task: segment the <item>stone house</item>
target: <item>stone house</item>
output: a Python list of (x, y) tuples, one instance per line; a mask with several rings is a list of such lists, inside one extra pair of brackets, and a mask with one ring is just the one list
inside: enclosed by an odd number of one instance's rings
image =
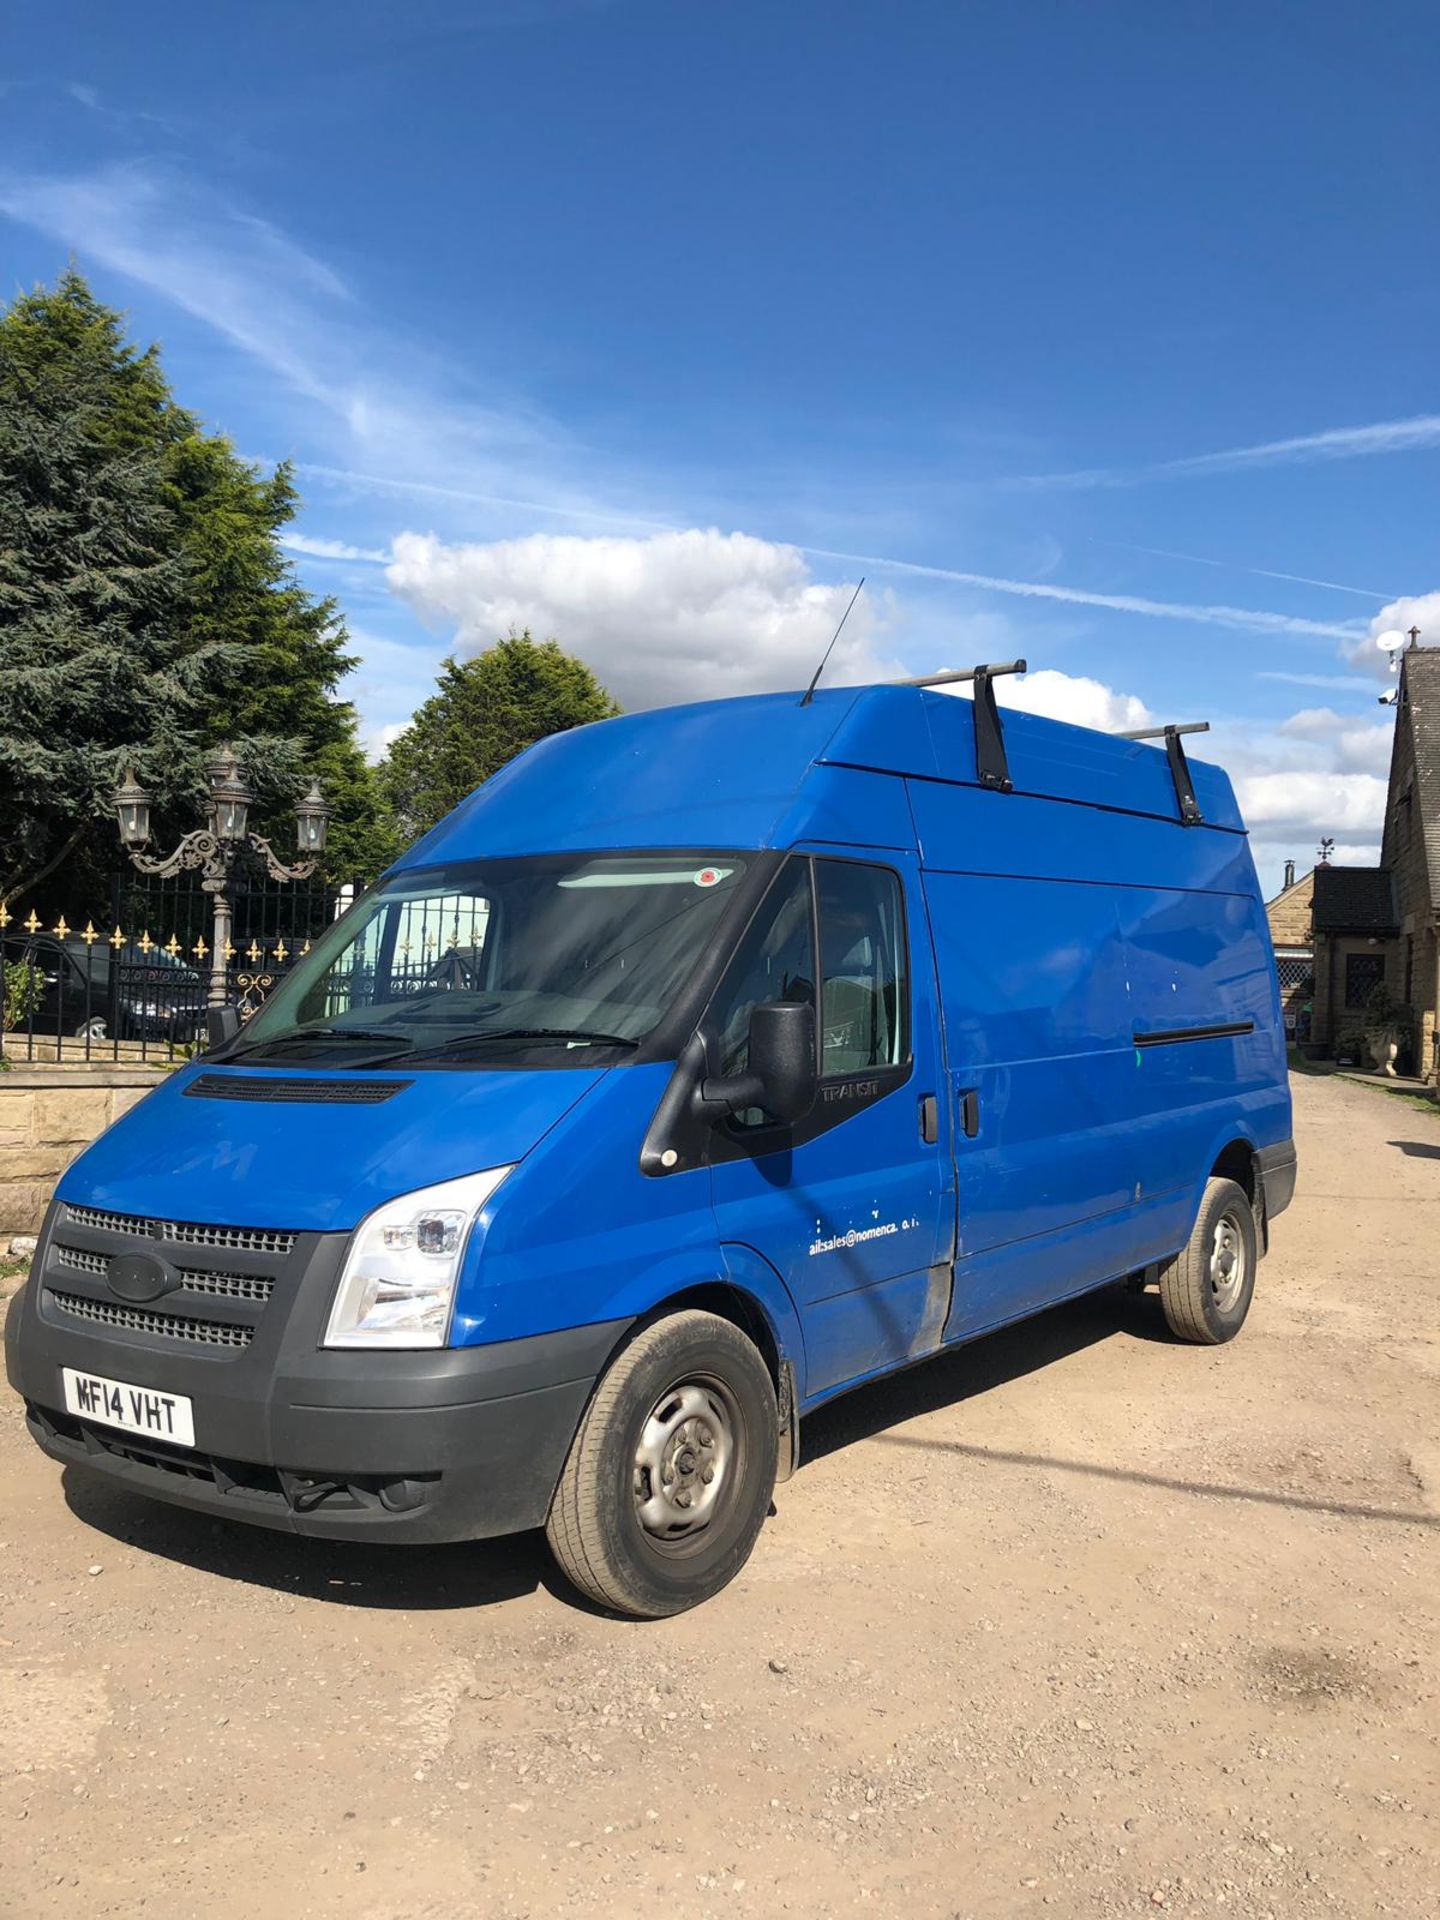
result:
[(1309, 1009), (1313, 1000), (1314, 960), (1312, 925), (1312, 906), (1315, 874), (1312, 870), (1296, 880), (1294, 861), (1286, 861), (1283, 890), (1266, 904), (1266, 913), (1275, 954), (1287, 1040), (1303, 1041), (1309, 1038)]
[(1376, 868), (1322, 867), (1315, 871), (1312, 913), (1315, 961), (1313, 1044), (1316, 1051), (1332, 1052), (1361, 1025), (1368, 996), (1381, 981), (1410, 1012), (1403, 1025), (1400, 1067), (1435, 1082), (1440, 1061), (1436, 1008), (1440, 1000), (1440, 649), (1412, 647), (1400, 656), (1400, 677), (1380, 864)]

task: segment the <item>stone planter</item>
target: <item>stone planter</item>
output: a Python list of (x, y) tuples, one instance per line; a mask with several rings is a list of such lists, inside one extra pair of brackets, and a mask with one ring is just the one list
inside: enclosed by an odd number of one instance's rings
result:
[(1399, 1050), (1399, 1036), (1393, 1028), (1367, 1034), (1367, 1040), (1373, 1064), (1389, 1077), (1396, 1077), (1395, 1063)]

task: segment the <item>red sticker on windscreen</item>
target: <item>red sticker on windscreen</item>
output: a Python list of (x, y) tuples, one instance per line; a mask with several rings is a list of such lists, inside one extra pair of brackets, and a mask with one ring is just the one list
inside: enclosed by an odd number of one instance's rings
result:
[(720, 870), (713, 867), (704, 867), (696, 872), (694, 876), (694, 884), (700, 887), (711, 887), (719, 883), (723, 876)]

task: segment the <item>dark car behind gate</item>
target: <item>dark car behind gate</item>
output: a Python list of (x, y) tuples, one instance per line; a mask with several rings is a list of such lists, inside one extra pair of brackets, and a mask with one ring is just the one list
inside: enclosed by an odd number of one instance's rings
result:
[[(213, 901), (192, 874), (170, 880), (114, 879), (106, 906), (83, 912), (0, 907), (0, 957), (4, 970), (3, 1020), (0, 1024), (0, 1054), (17, 1061), (168, 1060), (184, 1057), (202, 1040), (213, 967), (211, 940)], [(318, 883), (280, 884), (248, 878), (232, 890), (232, 932), (225, 959), (225, 996), (249, 1016), (347, 902), (349, 890)]]

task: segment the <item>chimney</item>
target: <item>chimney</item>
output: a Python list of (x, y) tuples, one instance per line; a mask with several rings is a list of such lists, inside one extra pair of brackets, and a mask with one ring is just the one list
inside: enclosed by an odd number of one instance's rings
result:
[(1284, 874), (1284, 886), (1287, 890), (1295, 884), (1295, 863), (1293, 859), (1285, 861)]

